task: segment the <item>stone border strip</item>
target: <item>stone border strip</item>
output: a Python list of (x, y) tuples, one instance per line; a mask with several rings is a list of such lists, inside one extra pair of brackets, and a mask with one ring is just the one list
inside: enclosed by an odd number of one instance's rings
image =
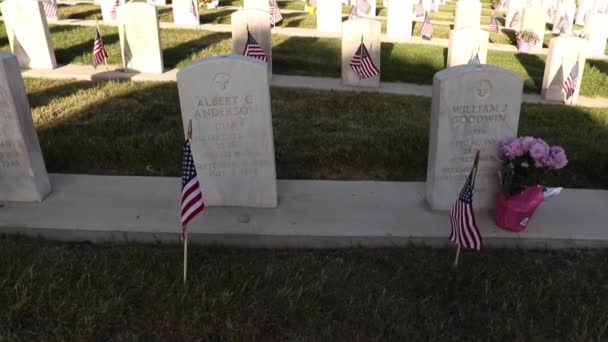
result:
[[(228, 207), (209, 207), (189, 225), (189, 235), (195, 243), (261, 247), (327, 248), (362, 246), (372, 247), (387, 246), (406, 246), (412, 242), (436, 246), (449, 246), (449, 221), (447, 212), (434, 212), (429, 209), (424, 199), (425, 185), (419, 182), (335, 181), (278, 180), (279, 204), (278, 209), (263, 209)], [(181, 233), (178, 221), (180, 178), (76, 175), (52, 174), (50, 178), (53, 188), (51, 195), (41, 203), (5, 203), (0, 209), (0, 232), (41, 236), (61, 240), (87, 240), (96, 242), (157, 241), (177, 242)], [(490, 212), (477, 212), (477, 222), (484, 239), (484, 246), (513, 246), (531, 248), (608, 248), (608, 232), (605, 228), (608, 216), (605, 206), (608, 201), (608, 191), (565, 189), (561, 195), (542, 204), (533, 217), (527, 230), (521, 233), (511, 233), (495, 227)]]

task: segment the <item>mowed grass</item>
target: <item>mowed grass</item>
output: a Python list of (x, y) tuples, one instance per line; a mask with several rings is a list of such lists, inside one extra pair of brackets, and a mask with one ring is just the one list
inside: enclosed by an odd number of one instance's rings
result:
[[(335, 92), (272, 88), (271, 97), (277, 176), (283, 179), (313, 179), (423, 181), (426, 174), (429, 133), (430, 98), (369, 93)], [(26, 87), (31, 99), (33, 114), (47, 168), (50, 172), (127, 175), (179, 176), (183, 134), (176, 83), (90, 82), (36, 80), (27, 79)], [(563, 145), (568, 154), (569, 164), (565, 169), (549, 176), (548, 185), (582, 188), (608, 188), (608, 109), (590, 109), (552, 105), (534, 105), (524, 104), (520, 120), (519, 134), (544, 137), (550, 144)]]
[[(336, 38), (316, 38), (273, 35), (273, 68), (275, 74), (340, 77), (341, 40)], [(383, 43), (381, 55), (381, 80), (387, 82), (403, 82), (421, 84), (431, 84), (434, 73), (446, 68), (447, 48), (428, 45)], [(161, 40), (165, 68), (181, 67), (200, 58), (232, 53), (231, 33), (225, 33), (196, 30), (173, 30), (161, 30)], [(53, 26), (51, 30), (55, 53), (59, 64), (90, 64), (94, 34), (94, 27)], [(498, 65), (519, 74), (525, 80), (525, 91), (540, 93), (546, 56), (540, 55), (530, 55), (488, 50), (488, 64)], [(587, 60), (582, 84), (581, 95), (596, 97), (608, 97), (608, 60)], [(108, 63), (118, 65), (122, 63), (117, 29), (113, 27), (103, 27), (104, 40), (109, 57)], [(0, 50), (10, 50), (4, 27), (0, 25)]]
[(487, 249), (480, 253), (463, 252), (459, 269), (450, 268), (455, 250), (415, 247), (386, 249), (302, 250), (243, 249), (193, 246), (189, 248), (189, 283), (184, 287), (181, 280), (182, 246), (168, 245), (61, 243), (29, 238), (0, 236), (0, 341), (136, 341), (499, 341), (602, 341), (608, 338), (608, 250), (535, 251), (512, 249)]

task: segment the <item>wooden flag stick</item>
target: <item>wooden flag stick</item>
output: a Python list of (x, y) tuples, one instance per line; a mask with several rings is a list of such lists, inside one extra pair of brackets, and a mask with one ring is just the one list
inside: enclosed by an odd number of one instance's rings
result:
[[(478, 168), (479, 159), (480, 155), (480, 151), (478, 149), (476, 152), (472, 171), (473, 175), (471, 181), (473, 185), (475, 182), (477, 172)], [(457, 268), (458, 265), (461, 248), (460, 244), (458, 244), (456, 254), (453, 265), (453, 268)]]
[[(183, 249), (184, 253), (183, 260), (183, 279), (184, 285), (186, 284), (187, 280), (187, 269), (188, 253), (187, 249), (188, 245), (188, 233), (187, 228), (185, 225), (183, 228)], [(190, 140), (192, 136), (192, 119), (190, 119), (188, 124), (188, 128), (186, 137), (186, 141)]]

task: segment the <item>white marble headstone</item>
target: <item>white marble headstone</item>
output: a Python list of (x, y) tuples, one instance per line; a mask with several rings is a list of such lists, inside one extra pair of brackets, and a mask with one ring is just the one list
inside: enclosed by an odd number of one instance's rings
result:
[(246, 45), (248, 36), (247, 34), (248, 30), (267, 56), (268, 75), (269, 79), (272, 75), (272, 44), (270, 24), (270, 17), (268, 12), (258, 9), (243, 9), (235, 12), (231, 15), (232, 39), (232, 53), (238, 55), (243, 55)]
[(587, 16), (589, 15), (592, 9), (593, 5), (593, 0), (583, 0), (579, 2), (576, 13), (575, 24), (577, 25), (584, 26), (586, 21)]
[(589, 55), (597, 56), (601, 56), (605, 55), (606, 44), (608, 37), (608, 14), (591, 14), (588, 19), (587, 23), (585, 26), (585, 31), (588, 36), (589, 41), (588, 50)]
[(523, 79), (511, 71), (490, 65), (462, 65), (443, 70), (435, 74), (433, 81), (433, 89), (426, 191), (426, 198), (433, 210), (449, 210), (455, 202), (472, 167), (476, 150), (480, 150), (480, 161), (476, 180), (474, 198), (474, 208), (482, 210), (494, 209), (499, 188), (497, 174), (498, 168), (499, 142), (508, 137), (516, 137), (517, 133), (523, 88)]
[(6, 0), (0, 4), (5, 27), (12, 53), (17, 57), (20, 66), (24, 68), (41, 69), (54, 69), (57, 65), (48, 25), (41, 2), (35, 1), (13, 0)]
[(317, 3), (316, 13), (317, 19), (317, 32), (334, 33), (340, 33), (342, 29), (342, 5), (340, 0), (318, 0)]
[[(523, 9), (524, 9), (526, 4), (525, 0), (508, 0), (508, 7), (507, 14), (505, 20), (505, 27), (510, 28), (516, 31), (518, 31), (520, 27), (522, 16)], [(517, 24), (513, 22), (513, 19), (516, 13), (517, 15), (518, 13), (519, 21)]]
[[(577, 102), (580, 86), (582, 82), (586, 58), (587, 42), (584, 38), (562, 36), (551, 39), (547, 57), (545, 67), (541, 93), (542, 98), (552, 101), (564, 102), (568, 104), (574, 104)], [(563, 85), (577, 61), (579, 62), (579, 74), (577, 84), (573, 96), (566, 101), (566, 95), (563, 89)]]
[(120, 43), (124, 68), (130, 70), (148, 73), (162, 73), (164, 69), (160, 41), (158, 18), (157, 10), (155, 6), (139, 2), (141, 3), (129, 3), (119, 7), (118, 14)]
[(269, 12), (270, 8), (270, 1), (268, 0), (244, 0), (243, 8), (246, 9), (258, 9), (263, 10), (267, 12)]
[(413, 0), (394, 0), (389, 3), (386, 29), (388, 38), (395, 40), (400, 42), (410, 40), (412, 36), (413, 8)]
[(568, 24), (566, 28), (566, 33), (572, 33), (572, 27), (575, 18), (576, 6), (573, 0), (565, 0), (563, 1), (558, 1), (556, 12), (556, 14), (553, 20), (553, 24), (552, 31), (553, 34), (560, 34), (560, 29), (559, 24), (562, 18), (568, 18)]
[(528, 7), (523, 10), (521, 30), (529, 30), (534, 32), (539, 38), (539, 40), (536, 44), (534, 48), (537, 49), (542, 49), (546, 23), (546, 11), (541, 7)]
[(185, 26), (196, 26), (200, 25), (199, 8), (198, 4), (199, 4), (198, 0), (172, 0), (172, 7), (174, 22), (176, 25)]
[(181, 69), (177, 75), (177, 80), (184, 131), (187, 131), (189, 120), (192, 120), (192, 134), (191, 145), (193, 156), (206, 205), (211, 206), (232, 206), (273, 208), (277, 206), (277, 196), (275, 162), (272, 121), (268, 78), (266, 65), (260, 61), (236, 55), (211, 57), (191, 63)]
[(101, 9), (103, 22), (116, 22), (118, 13), (117, 9), (121, 6), (125, 4), (125, 0), (100, 0)]
[(362, 87), (379, 87), (380, 83), (380, 74), (370, 78), (362, 79), (352, 70), (350, 63), (362, 41), (369, 53), (371, 59), (378, 70), (380, 70), (381, 42), (381, 23), (371, 19), (362, 18), (360, 19), (348, 20), (343, 23), (342, 36), (342, 60), (341, 64), (342, 84), (347, 86)]
[(478, 28), (480, 27), (481, 7), (481, 2), (477, 0), (459, 0), (456, 4), (455, 20), (454, 25), (454, 29), (462, 28), (467, 27)]
[(487, 59), (487, 52), (489, 37), (489, 32), (476, 28), (461, 28), (452, 30), (450, 33), (448, 48), (447, 67), (451, 67), (459, 65), (468, 64), (475, 55), (477, 54), (480, 60), (481, 64), (485, 64)]
[(165, 6), (167, 5), (167, 1), (165, 0), (146, 0), (146, 3), (157, 6)]
[(30, 202), (41, 201), (52, 191), (40, 147), (22, 77), (16, 57), (8, 53), (0, 51), (0, 201), (19, 201)]

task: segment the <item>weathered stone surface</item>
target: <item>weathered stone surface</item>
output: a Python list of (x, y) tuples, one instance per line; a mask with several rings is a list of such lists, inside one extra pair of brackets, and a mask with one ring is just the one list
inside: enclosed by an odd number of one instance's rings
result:
[[(542, 86), (541, 95), (545, 100), (564, 102), (571, 104), (575, 104), (578, 98), (580, 87), (582, 82), (585, 64), (587, 47), (588, 41), (577, 37), (571, 37), (563, 36), (561, 37), (553, 38), (550, 42), (545, 68)], [(579, 73), (578, 80), (575, 91), (572, 97), (566, 101), (566, 95), (563, 89), (563, 84), (577, 61), (579, 62)]]
[(192, 132), (191, 147), (205, 203), (209, 206), (233, 206), (273, 208), (277, 206), (276, 176), (269, 88), (266, 64), (260, 61), (237, 55), (206, 58), (189, 64), (178, 72), (177, 81), (185, 133), (188, 127), (188, 122), (192, 120)]
[(6, 0), (0, 4), (0, 8), (2, 12), (3, 19), (12, 53), (16, 56), (20, 66), (24, 68), (41, 69), (54, 69), (57, 65), (48, 25), (41, 2), (36, 1), (12, 0)]
[(232, 48), (233, 54), (243, 55), (246, 45), (248, 37), (248, 30), (263, 50), (267, 57), (268, 76), (272, 76), (272, 44), (269, 13), (259, 9), (251, 9), (245, 9), (234, 12), (231, 16), (232, 38)]
[(471, 169), (476, 150), (480, 150), (480, 161), (475, 186), (474, 207), (481, 210), (494, 209), (499, 188), (497, 174), (499, 163), (497, 159), (499, 150), (498, 143), (505, 138), (517, 136), (519, 118), (523, 87), (523, 79), (512, 72), (498, 67), (487, 65), (462, 65), (443, 70), (435, 74), (433, 82), (433, 91), (426, 190), (426, 198), (433, 210), (449, 210), (455, 202)]
[(148, 73), (162, 73), (164, 69), (160, 41), (158, 18), (157, 10), (155, 6), (144, 3), (130, 3), (119, 7), (118, 11), (119, 21), (119, 31), (121, 50), (123, 62), (125, 69)]
[(360, 79), (358, 75), (351, 69), (350, 62), (362, 42), (368, 51), (370, 57), (377, 69), (380, 69), (381, 39), (381, 23), (374, 20), (362, 18), (362, 19), (347, 20), (343, 23), (342, 36), (342, 79), (343, 85), (359, 87), (379, 87), (380, 83), (380, 75), (365, 79)]
[(477, 54), (480, 60), (481, 64), (485, 64), (487, 59), (487, 50), (489, 37), (489, 33), (490, 32), (475, 28), (462, 28), (458, 29), (455, 29), (450, 32), (450, 37), (448, 47), (447, 67), (451, 67), (459, 65), (468, 64), (475, 55)]
[(200, 25), (199, 11), (198, 0), (172, 0), (172, 8), (175, 25), (188, 26), (196, 26)]
[(587, 23), (585, 26), (585, 31), (589, 38), (588, 53), (589, 55), (602, 56), (605, 54), (606, 45), (608, 37), (608, 14), (593, 14), (588, 17)]
[(16, 57), (4, 52), (0, 52), (0, 201), (21, 201), (30, 202), (43, 200), (51, 191), (51, 187), (33, 121), (30, 107)]
[(389, 3), (387, 19), (387, 36), (392, 39), (398, 41), (405, 41), (410, 40), (412, 36), (413, 8), (413, 0), (394, 0)]
[(481, 2), (477, 0), (461, 0), (457, 2), (456, 7), (454, 29), (462, 28), (467, 27), (478, 28), (480, 27), (481, 7)]

